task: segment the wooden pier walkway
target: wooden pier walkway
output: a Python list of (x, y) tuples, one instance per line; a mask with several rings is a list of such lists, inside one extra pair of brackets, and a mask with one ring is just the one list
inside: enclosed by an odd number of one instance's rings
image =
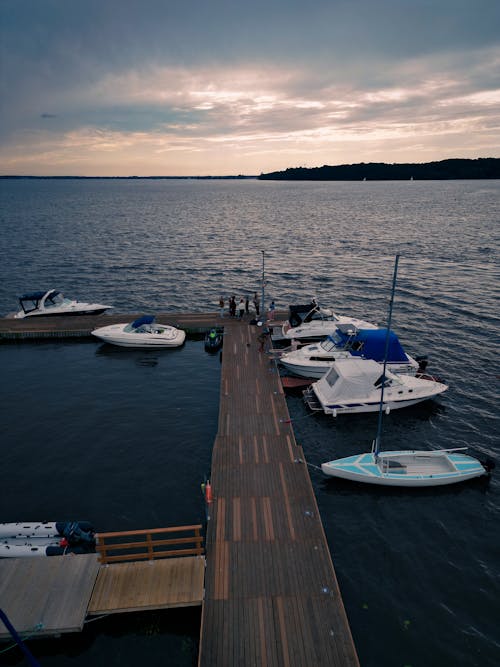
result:
[(213, 496), (206, 538), (207, 564), (199, 659), (199, 667), (269, 666), (346, 667), (359, 665), (302, 449), (295, 441), (282, 388), (274, 364), (265, 353), (260, 352), (257, 339), (259, 328), (235, 320), (226, 322), (223, 355), (218, 432), (213, 451), (211, 480)]
[[(29, 341), (56, 338), (71, 338), (90, 337), (92, 329), (122, 322), (131, 322), (145, 313), (125, 314), (45, 317), (41, 316), (19, 319), (5, 317), (0, 319), (0, 341)], [(211, 327), (222, 322), (216, 313), (164, 313), (155, 315), (157, 322), (177, 326), (183, 329), (188, 333), (202, 333)]]
[[(10, 621), (19, 633), (31, 633), (37, 637), (58, 635), (82, 630), (88, 616), (201, 605), (203, 600), (205, 564), (200, 525), (113, 533), (101, 533), (98, 537), (98, 554), (72, 555), (44, 557), (0, 559), (0, 604)], [(0, 620), (0, 640), (10, 639), (10, 633)]]

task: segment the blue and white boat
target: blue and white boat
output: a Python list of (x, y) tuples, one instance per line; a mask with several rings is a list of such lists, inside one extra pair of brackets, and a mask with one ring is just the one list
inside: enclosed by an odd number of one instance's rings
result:
[(91, 303), (86, 303), (66, 298), (59, 290), (52, 289), (47, 291), (32, 292), (25, 294), (19, 298), (19, 303), (21, 307), (20, 311), (14, 314), (14, 318), (21, 319), (29, 317), (42, 316), (94, 315), (100, 314), (113, 307), (108, 305)]
[(130, 323), (120, 323), (98, 328), (91, 332), (94, 336), (108, 343), (123, 347), (144, 348), (168, 348), (179, 347), (184, 343), (186, 336), (186, 332), (169, 324), (163, 324), (155, 323), (155, 316), (143, 316)]
[(463, 448), (428, 451), (417, 450), (407, 451), (393, 451), (381, 452), (380, 446), (383, 414), (390, 401), (384, 395), (386, 391), (391, 392), (393, 387), (382, 380), (390, 374), (386, 372), (390, 329), (399, 255), (396, 256), (386, 336), (386, 343), (378, 408), (379, 412), (377, 434), (372, 446), (371, 452), (347, 457), (323, 463), (321, 469), (325, 475), (370, 484), (400, 487), (424, 487), (448, 485), (488, 474), (495, 465), (490, 461), (483, 463), (462, 453)]
[[(339, 325), (335, 331), (321, 342), (311, 344), (283, 354), (279, 358), (280, 364), (295, 376), (318, 379), (323, 377), (337, 359), (363, 358), (372, 359), (383, 364), (387, 329), (358, 329), (349, 325)], [(419, 366), (419, 362), (405, 352), (396, 334), (392, 330), (389, 334), (389, 342), (387, 368), (393, 373), (400, 374), (414, 375), (419, 371), (423, 371), (424, 366)]]
[(321, 464), (324, 475), (365, 483), (388, 486), (407, 487), (418, 487), (441, 486), (464, 481), (489, 474), (492, 468), (491, 463), (484, 463), (461, 452), (464, 448), (446, 450), (369, 452), (339, 459)]

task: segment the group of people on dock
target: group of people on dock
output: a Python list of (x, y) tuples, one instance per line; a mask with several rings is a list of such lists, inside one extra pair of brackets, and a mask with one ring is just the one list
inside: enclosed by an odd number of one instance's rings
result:
[[(227, 298), (227, 306), (230, 317), (241, 319), (252, 314), (257, 318), (260, 316), (260, 299), (256, 291), (251, 302), (249, 295), (240, 298), (238, 304), (235, 295), (233, 295)], [(221, 295), (219, 301), (219, 310), (221, 319), (225, 316), (226, 301), (223, 295)], [(268, 312), (268, 319), (274, 319), (275, 307), (275, 302), (272, 300)], [(250, 303), (252, 306), (252, 313), (251, 310)]]

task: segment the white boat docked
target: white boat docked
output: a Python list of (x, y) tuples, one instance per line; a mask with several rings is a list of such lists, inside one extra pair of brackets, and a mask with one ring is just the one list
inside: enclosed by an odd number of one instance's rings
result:
[(6, 523), (0, 524), (0, 558), (34, 557), (93, 553), (95, 549), (95, 533), (91, 523), (84, 521), (78, 522), (46, 522)]
[[(388, 371), (384, 372), (383, 365), (371, 359), (351, 358), (336, 360), (324, 376), (304, 391), (304, 399), (311, 409), (322, 411), (335, 417), (340, 414), (353, 413), (375, 412), (379, 410), (383, 385), (384, 391), (383, 410), (387, 413), (392, 410), (407, 407), (435, 397), (449, 388), (446, 384), (430, 379), (423, 379), (408, 375), (396, 375)], [(381, 382), (385, 376), (385, 382)]]
[(273, 341), (290, 341), (294, 339), (302, 341), (317, 341), (329, 335), (333, 334), (339, 325), (350, 325), (354, 328), (361, 329), (376, 329), (377, 326), (369, 322), (355, 318), (336, 314), (333, 310), (329, 309), (320, 308), (317, 303), (313, 300), (310, 311), (305, 314), (302, 309), (306, 306), (290, 306), (289, 319), (281, 326), (272, 326), (271, 322), (268, 323)]
[[(422, 487), (441, 486), (464, 481), (490, 473), (494, 466), (492, 460), (483, 463), (474, 458), (461, 453), (464, 448), (428, 451), (421, 450), (381, 452), (380, 444), (381, 440), (382, 420), (385, 407), (390, 405), (390, 399), (386, 402), (385, 393), (391, 394), (395, 386), (390, 382), (380, 382), (379, 398), (377, 408), (379, 413), (376, 439), (372, 442), (372, 452), (346, 457), (321, 464), (322, 472), (328, 476), (370, 484), (399, 487)], [(387, 376), (387, 354), (394, 296), (399, 256), (396, 255), (386, 336), (385, 354), (381, 379)], [(399, 376), (402, 381), (406, 376)], [(429, 382), (427, 379), (419, 382)]]
[(124, 347), (141, 348), (171, 348), (180, 346), (184, 343), (186, 336), (186, 332), (169, 325), (156, 323), (154, 316), (144, 316), (131, 323), (125, 323), (115, 324), (93, 330), (91, 334), (105, 342)]
[[(335, 361), (339, 359), (366, 358), (382, 363), (384, 359), (387, 329), (352, 329), (351, 325), (339, 325), (336, 331), (320, 342), (311, 344), (283, 354), (279, 358), (280, 364), (292, 374), (302, 377), (319, 379), (326, 373)], [(389, 335), (389, 342), (387, 367), (392, 373), (399, 374), (415, 375), (418, 371), (423, 372), (425, 368), (423, 363), (421, 367), (418, 361), (406, 354), (396, 334), (391, 331)], [(422, 362), (427, 361), (423, 357)]]
[(439, 486), (465, 481), (489, 474), (492, 468), (492, 462), (484, 463), (461, 452), (462, 448), (446, 450), (390, 451), (364, 453), (335, 460), (322, 464), (321, 469), (325, 475), (360, 482), (388, 486), (422, 487)]
[(44, 316), (95, 315), (100, 314), (113, 307), (108, 305), (81, 302), (64, 297), (63, 293), (54, 289), (44, 292), (34, 292), (23, 295), (19, 299), (21, 310), (14, 314), (14, 318), (19, 319), (37, 316)]

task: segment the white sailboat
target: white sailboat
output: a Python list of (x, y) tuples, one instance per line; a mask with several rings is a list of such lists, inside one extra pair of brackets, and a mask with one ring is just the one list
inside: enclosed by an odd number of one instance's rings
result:
[[(371, 452), (347, 457), (323, 463), (321, 469), (325, 475), (360, 482), (387, 486), (406, 487), (421, 487), (440, 486), (464, 481), (490, 473), (495, 464), (491, 461), (482, 462), (461, 452), (467, 448), (462, 448), (428, 451), (417, 450), (409, 451), (391, 451), (381, 452), (380, 447), (384, 397), (384, 381), (382, 383), (377, 433)], [(399, 256), (397, 254), (395, 262), (387, 329), (390, 330)], [(388, 337), (387, 337), (383, 376), (386, 372)]]

